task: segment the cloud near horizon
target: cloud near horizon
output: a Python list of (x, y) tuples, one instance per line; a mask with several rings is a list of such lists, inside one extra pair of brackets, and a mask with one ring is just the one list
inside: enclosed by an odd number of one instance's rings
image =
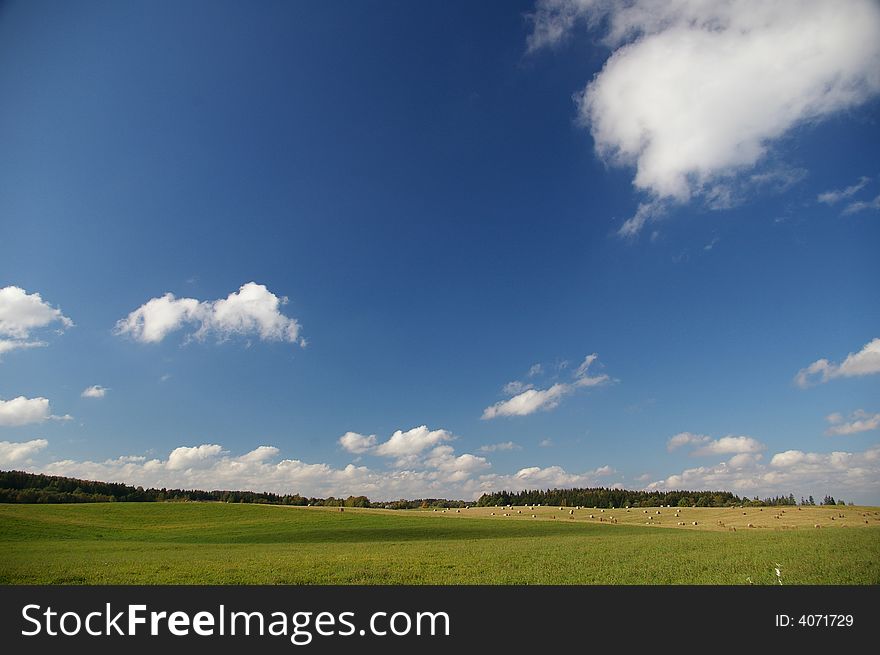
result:
[[(20, 443), (0, 442), (0, 469), (24, 468), (32, 472), (152, 487), (242, 490), (323, 497), (334, 496), (365, 495), (376, 501), (433, 497), (456, 499), (475, 499), (485, 492), (574, 487), (608, 486), (607, 478), (617, 472), (609, 464), (579, 474), (555, 465), (522, 467), (512, 474), (487, 473), (477, 457), (466, 455), (456, 458), (447, 444), (429, 449), (419, 465), (379, 470), (353, 464), (338, 468), (323, 463), (313, 464), (294, 459), (281, 459), (278, 447), (263, 445), (236, 457), (217, 443), (177, 447), (165, 459), (128, 455), (98, 462), (68, 459), (36, 464), (32, 458), (49, 447), (45, 438)], [(782, 493), (847, 495), (864, 497), (874, 495), (880, 474), (880, 444), (861, 452), (810, 453), (795, 449), (775, 454), (768, 465), (761, 464), (759, 455), (744, 452), (716, 465), (692, 468), (641, 487), (647, 489), (728, 490), (741, 495), (773, 495)], [(623, 488), (623, 483), (617, 482), (609, 486)]]
[(406, 432), (398, 431), (392, 457), (404, 452), (423, 455), (417, 460), (411, 460), (404, 467), (398, 458), (389, 470), (379, 470), (353, 464), (338, 468), (323, 463), (312, 464), (293, 459), (280, 459), (280, 450), (273, 446), (260, 446), (237, 457), (217, 443), (175, 447), (164, 459), (130, 455), (99, 461), (80, 461), (68, 459), (36, 465), (31, 458), (49, 445), (45, 439), (19, 443), (0, 442), (0, 470), (25, 464), (32, 472), (152, 487), (244, 490), (325, 497), (330, 496), (366, 495), (374, 500), (390, 500), (402, 498), (436, 497), (475, 499), (483, 493), (502, 489), (517, 490), (547, 486), (553, 487), (598, 484), (601, 479), (614, 473), (614, 469), (608, 465), (580, 474), (570, 473), (558, 466), (521, 468), (514, 474), (485, 474), (489, 464), (484, 458), (468, 454), (456, 456), (451, 446), (438, 442), (443, 440), (417, 428)]
[(613, 51), (599, 74), (576, 96), (580, 121), (590, 129), (598, 156), (614, 165), (634, 167), (633, 186), (647, 197), (618, 231), (621, 236), (635, 236), (650, 222), (658, 219), (672, 206), (700, 198), (708, 208), (727, 208), (736, 202), (737, 186), (749, 183), (748, 172), (767, 163), (777, 141), (799, 125), (816, 122), (863, 103), (880, 92), (880, 5), (870, 0), (852, 0), (842, 11), (839, 4), (822, 0), (770, 2), (763, 0), (732, 0), (728, 2), (572, 0), (539, 0), (531, 17), (532, 29), (527, 41), (529, 53), (561, 44), (580, 24), (593, 31), (604, 30), (603, 43)]
[(690, 468), (647, 485), (648, 490), (728, 490), (742, 496), (793, 494), (797, 496), (830, 493), (837, 496), (846, 494), (860, 498), (876, 497), (876, 484), (880, 477), (880, 444), (861, 452), (848, 452), (814, 453), (792, 450), (774, 454), (768, 465), (762, 464), (760, 456), (752, 453), (742, 453), (715, 465)]
[(278, 297), (261, 284), (249, 282), (224, 298), (213, 301), (202, 301), (192, 298), (176, 298), (171, 292), (151, 299), (117, 322), (115, 330), (117, 335), (128, 336), (141, 343), (158, 343), (171, 333), (189, 325), (195, 329), (187, 339), (203, 340), (211, 334), (221, 343), (235, 336), (254, 336), (264, 341), (284, 341), (305, 346), (305, 341), (300, 335), (300, 326), (296, 319), (288, 317), (280, 312), (280, 307), (288, 303), (287, 297)]

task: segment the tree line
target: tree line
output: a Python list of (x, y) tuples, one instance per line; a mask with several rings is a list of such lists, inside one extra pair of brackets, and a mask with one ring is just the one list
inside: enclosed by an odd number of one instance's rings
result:
[[(538, 505), (572, 507), (576, 506), (604, 508), (673, 506), (681, 507), (774, 506), (794, 506), (798, 504), (793, 494), (761, 498), (740, 497), (728, 491), (643, 491), (598, 487), (590, 488), (527, 490), (516, 492), (504, 491), (482, 495), (477, 502), (477, 506)], [(827, 495), (823, 504), (835, 504), (834, 499)], [(801, 500), (801, 504), (815, 504), (811, 495), (809, 501)], [(836, 504), (845, 504), (841, 499)]]
[(85, 480), (67, 477), (28, 473), (21, 471), (0, 471), (0, 503), (54, 503), (125, 502), (216, 502), (306, 506), (360, 507), (395, 509), (406, 509), (440, 507), (463, 507), (474, 504), (463, 501), (440, 499), (401, 500), (388, 502), (371, 502), (367, 496), (349, 496), (345, 498), (329, 498), (308, 497), (297, 494), (279, 494), (264, 492), (218, 490), (211, 491), (136, 487), (120, 483), (111, 483)]
[[(517, 505), (582, 506), (603, 508), (677, 506), (719, 507), (739, 505), (762, 506), (816, 505), (813, 496), (797, 501), (793, 495), (751, 499), (723, 491), (638, 491), (600, 487), (594, 488), (531, 490), (516, 492), (504, 491), (482, 495), (476, 502), (438, 498), (388, 501), (372, 501), (366, 496), (333, 497), (323, 498), (265, 492), (219, 490), (210, 491), (143, 487), (16, 471), (0, 471), (0, 503), (78, 503), (101, 502), (216, 502), (306, 506), (358, 507), (391, 509), (460, 508), (471, 506)], [(820, 505), (844, 505), (844, 501), (826, 495)]]

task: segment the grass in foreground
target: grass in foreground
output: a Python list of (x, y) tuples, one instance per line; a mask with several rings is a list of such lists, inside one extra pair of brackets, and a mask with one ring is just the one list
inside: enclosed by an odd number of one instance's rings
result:
[[(642, 510), (602, 512), (603, 516), (614, 515), (620, 523), (599, 522), (599, 510), (580, 510), (574, 520), (554, 508), (478, 509), (446, 514), (420, 511), (345, 510), (209, 503), (114, 503), (81, 505), (0, 505), (0, 584), (749, 584), (776, 584), (775, 563), (780, 563), (783, 584), (879, 584), (880, 576), (880, 515), (872, 508), (845, 508), (846, 519), (830, 522), (830, 510), (810, 508), (796, 519), (801, 524), (782, 529), (773, 509), (753, 510), (768, 527), (729, 531), (730, 520), (758, 522), (740, 510), (688, 508), (673, 522), (671, 510), (661, 510), (661, 527), (645, 526)], [(671, 527), (686, 517), (688, 528)], [(717, 512), (726, 512), (725, 518), (713, 518)], [(817, 522), (832, 527), (813, 529)]]

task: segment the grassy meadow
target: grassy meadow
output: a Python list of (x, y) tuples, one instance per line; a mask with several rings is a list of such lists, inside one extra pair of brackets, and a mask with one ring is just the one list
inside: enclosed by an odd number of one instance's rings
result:
[(418, 510), (401, 511), (213, 503), (104, 503), (73, 505), (0, 505), (0, 584), (777, 584), (775, 565), (780, 565), (783, 584), (880, 584), (880, 511), (876, 508), (841, 507), (769, 508), (667, 508), (599, 510), (549, 507), (476, 508), (444, 511)]

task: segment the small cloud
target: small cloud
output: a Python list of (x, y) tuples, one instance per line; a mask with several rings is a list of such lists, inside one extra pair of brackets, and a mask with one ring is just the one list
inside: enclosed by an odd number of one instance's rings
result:
[(552, 447), (553, 443), (552, 439), (548, 438), (545, 438), (540, 441), (538, 445), (541, 447), (545, 448)]
[(484, 445), (479, 448), (479, 452), (498, 452), (507, 451), (522, 450), (522, 447), (511, 441)]
[(503, 386), (503, 392), (508, 395), (515, 395), (527, 390), (535, 388), (533, 384), (527, 384), (520, 381), (512, 381)]
[(682, 432), (671, 437), (667, 442), (667, 451), (671, 452), (684, 446), (690, 446), (694, 448), (691, 452), (690, 456), (701, 456), (723, 454), (757, 453), (764, 450), (765, 446), (754, 438), (743, 436), (727, 436), (714, 440), (706, 435), (700, 435), (687, 432)]
[(732, 454), (755, 453), (759, 452), (765, 449), (764, 445), (755, 439), (747, 436), (725, 436), (713, 441), (706, 443), (691, 453), (692, 456), (700, 456), (724, 454)]
[(543, 368), (541, 363), (536, 363), (530, 367), (528, 373), (528, 377), (533, 377), (542, 373), (543, 373)]
[(878, 429), (880, 426), (880, 413), (872, 414), (860, 409), (851, 414), (848, 421), (839, 413), (832, 413), (825, 418), (830, 425), (825, 434), (829, 436), (845, 436)]
[(377, 440), (376, 435), (364, 435), (353, 432), (346, 432), (338, 441), (342, 448), (349, 452), (356, 454), (361, 454), (367, 452), (375, 447)]
[(870, 181), (869, 177), (863, 176), (854, 184), (841, 190), (832, 190), (821, 193), (817, 196), (817, 201), (831, 206), (843, 200), (851, 197), (857, 193), (867, 185)]
[(81, 398), (101, 398), (105, 397), (106, 393), (109, 389), (100, 385), (93, 385), (88, 387), (81, 392)]
[(880, 210), (880, 194), (872, 200), (868, 201), (858, 201), (850, 203), (843, 211), (841, 215), (849, 215), (868, 210)]
[(669, 438), (667, 442), (667, 451), (671, 452), (685, 445), (700, 445), (709, 441), (710, 437), (703, 435), (699, 435), (687, 432), (681, 432)]
[(711, 251), (714, 247), (720, 240), (718, 237), (714, 237), (710, 242), (703, 247), (704, 252), (705, 251)]

